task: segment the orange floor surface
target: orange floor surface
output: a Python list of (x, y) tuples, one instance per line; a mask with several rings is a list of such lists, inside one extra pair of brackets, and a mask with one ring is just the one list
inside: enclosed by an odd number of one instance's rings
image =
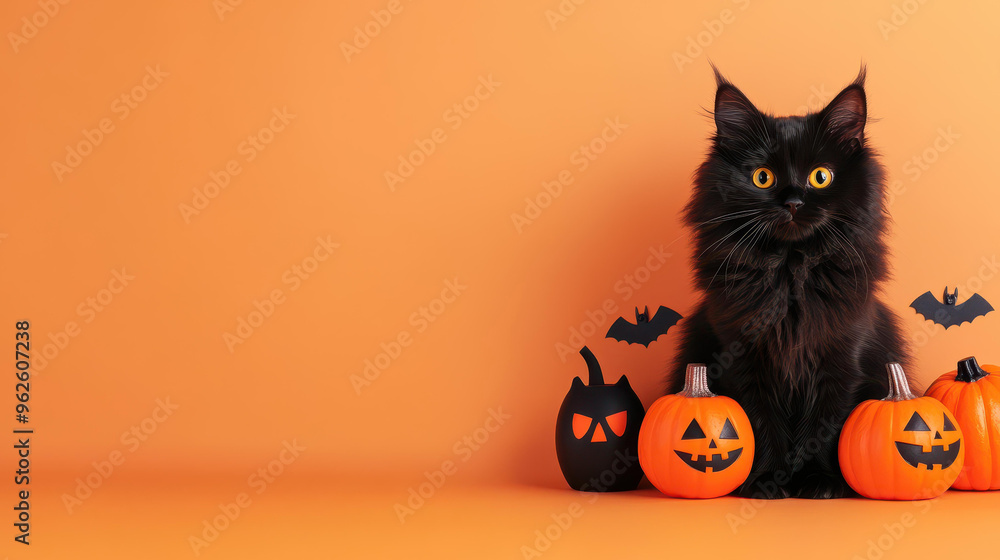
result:
[[(69, 514), (58, 496), (50, 495), (38, 502), (31, 554), (13, 554), (9, 558), (338, 558), (578, 559), (683, 558), (837, 559), (998, 558), (987, 537), (996, 533), (1000, 493), (949, 492), (938, 499), (918, 502), (886, 502), (861, 499), (756, 501), (730, 497), (708, 500), (668, 499), (652, 489), (613, 494), (584, 494), (564, 488), (517, 485), (476, 485), (449, 479), (419, 502), (406, 503), (409, 480), (334, 481), (316, 473), (288, 473), (259, 493), (231, 476), (167, 478), (159, 485), (146, 478), (138, 480), (112, 479)], [(241, 491), (250, 499), (238, 506)]]

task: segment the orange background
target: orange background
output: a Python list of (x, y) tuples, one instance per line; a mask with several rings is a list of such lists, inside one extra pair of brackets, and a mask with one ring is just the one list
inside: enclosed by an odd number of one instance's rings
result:
[[(601, 338), (613, 319), (645, 304), (691, 311), (690, 247), (678, 216), (706, 147), (714, 89), (709, 58), (760, 107), (781, 114), (820, 108), (868, 63), (869, 139), (881, 152), (893, 186), (893, 279), (883, 297), (902, 317), (916, 351), (914, 373), (924, 386), (969, 353), (996, 364), (1000, 313), (947, 332), (924, 321), (906, 306), (922, 292), (959, 284), (961, 301), (974, 291), (1000, 303), (996, 258), (994, 131), (1000, 127), (997, 5), (985, 2), (640, 2), (284, 2), (199, 2), (174, 5), (16, 0), (0, 8), (7, 46), (0, 48), (5, 93), (0, 251), (3, 325), (12, 347), (15, 320), (30, 319), (34, 359), (32, 394), (32, 546), (3, 545), (10, 558), (195, 556), (187, 539), (241, 491), (254, 500), (201, 557), (420, 555), (513, 558), (575, 500), (585, 512), (543, 554), (548, 557), (659, 555), (672, 548), (748, 554), (840, 534), (823, 552), (851, 558), (912, 510), (918, 522), (883, 553), (900, 558), (940, 547), (987, 545), (985, 539), (939, 538), (948, 530), (996, 526), (997, 496), (950, 492), (929, 509), (859, 500), (769, 503), (733, 534), (726, 519), (748, 504), (733, 497), (700, 503), (658, 499), (652, 490), (591, 500), (566, 489), (554, 458), (554, 416), (573, 376), (585, 372), (572, 331), (582, 329), (611, 381), (626, 372), (647, 407), (658, 395), (677, 338), (674, 331), (646, 349)], [(404, 524), (393, 509), (448, 460), (456, 470)], [(125, 458), (71, 514), (63, 499), (116, 451)], [(284, 441), (306, 447), (258, 496), (247, 477), (280, 458)], [(422, 141), (444, 138), (406, 180), (390, 187), (385, 176)], [(277, 289), (280, 302), (232, 352), (225, 338)], [(583, 169), (577, 151), (602, 134), (608, 118), (628, 127)], [(402, 334), (408, 343), (379, 375), (356, 391), (354, 379)], [(511, 215), (526, 213), (526, 197), (547, 205), (518, 231)], [(537, 197), (564, 171), (573, 180), (554, 198)], [(365, 25), (378, 33), (353, 53), (343, 51)], [(81, 144), (86, 154), (71, 171), (53, 169)], [(179, 407), (161, 423), (151, 420), (159, 398)], [(324, 261), (310, 261), (319, 237), (337, 246)], [(648, 255), (662, 246), (671, 256), (656, 270), (646, 269)], [(434, 301), (453, 280), (466, 287), (448, 303)], [(495, 432), (482, 431), (492, 410), (510, 416)], [(16, 488), (5, 474), (1, 504), (7, 512)], [(134, 449), (121, 438), (135, 425), (146, 438)], [(14, 397), (8, 389), (3, 420), (13, 426)], [(204, 190), (230, 167), (226, 188)], [(123, 288), (111, 279), (123, 271), (134, 278)], [(296, 285), (294, 265), (312, 269)], [(621, 288), (632, 276), (644, 280), (630, 291)], [(455, 103), (473, 108), (458, 119)], [(13, 471), (9, 448), (0, 461)], [(417, 319), (425, 306), (435, 321)], [(247, 148), (251, 134), (264, 149)]]

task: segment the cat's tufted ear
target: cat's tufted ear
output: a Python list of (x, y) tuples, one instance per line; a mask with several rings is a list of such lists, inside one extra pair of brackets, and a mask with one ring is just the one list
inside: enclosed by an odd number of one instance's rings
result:
[(837, 141), (847, 145), (860, 146), (863, 142), (865, 125), (867, 121), (867, 105), (864, 84), (866, 71), (863, 66), (856, 80), (839, 93), (821, 112), (821, 123)]
[(758, 110), (741, 91), (724, 77), (713, 64), (717, 87), (714, 114), (718, 138), (723, 140), (744, 137), (754, 134), (755, 127), (759, 129), (760, 114)]

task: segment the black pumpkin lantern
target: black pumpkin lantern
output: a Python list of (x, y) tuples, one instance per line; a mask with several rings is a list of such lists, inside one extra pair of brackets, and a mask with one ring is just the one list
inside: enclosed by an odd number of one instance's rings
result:
[(589, 385), (585, 385), (579, 376), (574, 379), (558, 413), (556, 425), (556, 453), (563, 474), (569, 486), (576, 490), (600, 492), (634, 490), (643, 476), (637, 457), (639, 431), (645, 412), (641, 402), (624, 375), (614, 384), (605, 384), (600, 366), (594, 354), (585, 346), (580, 351), (587, 364), (589, 372)]

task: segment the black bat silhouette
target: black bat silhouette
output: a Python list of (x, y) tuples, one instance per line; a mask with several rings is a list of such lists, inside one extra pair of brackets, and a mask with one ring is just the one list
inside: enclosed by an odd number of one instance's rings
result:
[(628, 342), (630, 344), (641, 344), (647, 347), (661, 335), (667, 333), (668, 329), (676, 324), (683, 317), (673, 310), (664, 306), (660, 306), (651, 319), (647, 305), (642, 313), (635, 307), (636, 317), (635, 325), (620, 317), (614, 322), (607, 333), (606, 337)]
[(944, 303), (940, 302), (928, 291), (916, 298), (910, 305), (914, 309), (926, 319), (930, 320), (947, 328), (969, 322), (994, 310), (992, 306), (978, 293), (974, 294), (962, 304), (956, 306), (958, 291), (956, 286), (954, 293), (949, 294), (946, 286), (943, 297)]

